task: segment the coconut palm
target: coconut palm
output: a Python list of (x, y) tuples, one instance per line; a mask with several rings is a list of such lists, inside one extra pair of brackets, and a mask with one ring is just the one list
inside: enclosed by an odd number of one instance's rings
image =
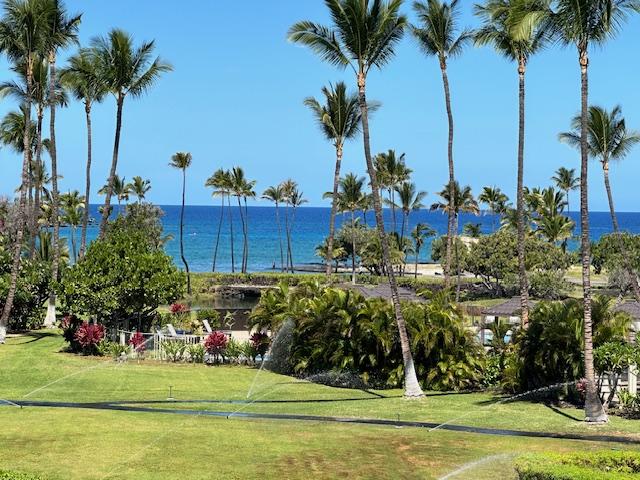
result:
[[(118, 203), (118, 214), (122, 213), (121, 212), (122, 206), (122, 201), (126, 202), (129, 200), (130, 188), (130, 184), (126, 182), (126, 178), (115, 175), (111, 188), (112, 194), (116, 196)], [(98, 194), (103, 195), (107, 195), (109, 188), (109, 183), (107, 182), (102, 188), (98, 190)]]
[(474, 238), (480, 238), (482, 234), (482, 223), (474, 223), (468, 222), (463, 227), (463, 234), (469, 237)]
[(411, 236), (414, 242), (415, 264), (414, 277), (417, 278), (418, 272), (419, 255), (422, 248), (427, 238), (435, 236), (436, 232), (428, 225), (424, 223), (418, 223), (411, 233)]
[[(282, 234), (282, 229), (280, 217), (279, 207), (285, 200), (282, 185), (276, 185), (268, 188), (263, 192), (262, 197), (264, 199), (273, 202), (275, 206), (275, 210), (276, 222), (278, 230), (278, 236), (280, 253), (281, 267), (281, 271), (285, 272), (284, 253)], [(330, 227), (330, 239), (327, 240), (326, 247), (326, 258), (330, 266), (333, 258), (333, 242), (332, 233), (333, 227)]]
[(393, 58), (395, 47), (403, 35), (407, 24), (406, 17), (398, 13), (403, 0), (365, 0), (324, 0), (334, 23), (329, 27), (306, 21), (295, 23), (288, 32), (291, 41), (308, 46), (324, 60), (342, 69), (349, 68), (355, 73), (358, 87), (364, 149), (373, 197), (373, 203), (377, 227), (381, 245), (383, 265), (389, 280), (393, 305), (402, 348), (405, 378), (405, 395), (411, 397), (424, 395), (418, 383), (405, 322), (402, 314), (395, 275), (391, 267), (389, 243), (383, 221), (379, 187), (371, 153), (366, 84), (368, 74), (372, 68), (381, 68)]
[(85, 254), (89, 215), (88, 201), (91, 197), (92, 140), (92, 108), (94, 104), (102, 102), (107, 92), (107, 86), (99, 71), (99, 62), (94, 50), (88, 49), (83, 49), (68, 59), (68, 64), (60, 73), (61, 84), (71, 92), (75, 99), (82, 102), (84, 106), (87, 132), (87, 158), (85, 178), (85, 199), (87, 199), (87, 208), (85, 208), (82, 223), (80, 257)]
[(116, 174), (118, 161), (124, 101), (128, 97), (139, 98), (147, 92), (164, 72), (172, 71), (172, 67), (158, 57), (152, 59), (155, 46), (153, 41), (145, 42), (138, 47), (134, 47), (132, 37), (122, 30), (112, 29), (106, 37), (97, 37), (92, 40), (92, 46), (93, 54), (97, 57), (100, 77), (105, 83), (110, 93), (114, 95), (117, 104), (116, 119), (116, 126), (112, 159), (103, 214), (100, 226), (100, 236), (104, 234), (110, 211), (111, 198), (113, 194), (113, 184)]
[(360, 208), (364, 192), (365, 177), (359, 177), (353, 173), (349, 173), (343, 178), (339, 179), (339, 188), (337, 198), (332, 198), (341, 212), (349, 212), (350, 216), (352, 257), (352, 283), (356, 285), (356, 236), (355, 232), (356, 224), (356, 218), (355, 214)]
[(564, 45), (574, 46), (577, 50), (581, 77), (580, 148), (581, 152), (581, 184), (580, 188), (581, 210), (581, 244), (584, 314), (584, 326), (585, 348), (584, 353), (586, 384), (585, 407), (586, 421), (591, 422), (607, 421), (607, 417), (597, 393), (593, 360), (593, 344), (592, 331), (590, 266), (591, 262), (588, 199), (588, 165), (589, 151), (588, 118), (588, 81), (589, 49), (592, 44), (603, 44), (614, 35), (629, 13), (638, 9), (638, 2), (634, 0), (556, 0), (556, 10), (551, 14), (551, 26)]
[(567, 202), (567, 212), (570, 213), (570, 192), (579, 188), (580, 186), (580, 179), (576, 175), (576, 169), (568, 169), (564, 167), (560, 167), (552, 178), (557, 187), (562, 190), (565, 194)]
[[(243, 232), (243, 251), (241, 269), (241, 273), (247, 273), (249, 247), (248, 242), (248, 220), (247, 198), (255, 198), (256, 195), (254, 189), (256, 182), (247, 180), (244, 171), (241, 167), (233, 167), (230, 173), (231, 189), (232, 194), (237, 198), (238, 206), (240, 214)], [(242, 203), (244, 200), (244, 210)]]
[(337, 209), (336, 202), (344, 145), (346, 141), (354, 138), (359, 132), (360, 119), (361, 115), (358, 102), (358, 94), (347, 93), (346, 83), (340, 82), (334, 86), (330, 85), (321, 89), (325, 100), (323, 104), (311, 97), (304, 100), (305, 105), (310, 108), (326, 139), (333, 143), (336, 156), (333, 187), (333, 198), (331, 211), (327, 246), (328, 252), (326, 270), (327, 275), (331, 275), (332, 252), (335, 230), (335, 218)]
[[(47, 39), (45, 34), (50, 5), (41, 1), (17, 0), (5, 0), (3, 6), (4, 14), (0, 23), (0, 50), (15, 64), (25, 65), (26, 75), (26, 95), (23, 107), (27, 126), (31, 120), (33, 76), (33, 66), (38, 54), (46, 51)], [(25, 128), (23, 136), (23, 158), (21, 174), (21, 185), (18, 205), (19, 219), (13, 246), (12, 263), (8, 290), (0, 318), (0, 343), (4, 343), (8, 321), (13, 305), (21, 259), (21, 252), (24, 235), (27, 193), (29, 180), (28, 176), (30, 163), (31, 129)]]
[[(472, 31), (465, 29), (459, 30), (459, 11), (458, 0), (453, 0), (449, 3), (441, 0), (414, 1), (413, 7), (420, 24), (411, 28), (413, 34), (423, 52), (428, 56), (436, 56), (439, 62), (444, 89), (445, 103), (448, 121), (448, 158), (449, 180), (448, 184), (451, 188), (455, 180), (453, 147), (454, 143), (454, 119), (451, 104), (451, 96), (447, 68), (448, 60), (460, 56), (464, 48), (472, 39)], [(445, 282), (448, 287), (450, 281), (449, 265), (451, 264), (452, 245), (455, 223), (452, 205), (449, 210), (446, 252)], [(453, 199), (454, 191), (448, 196)]]
[(60, 204), (63, 223), (67, 225), (70, 229), (70, 234), (71, 238), (73, 259), (74, 263), (77, 261), (77, 254), (76, 231), (77, 227), (81, 224), (83, 216), (83, 212), (86, 208), (86, 204), (84, 199), (77, 190), (73, 190), (61, 195), (60, 198)]
[(184, 252), (184, 243), (183, 238), (185, 201), (186, 187), (186, 171), (191, 165), (192, 161), (192, 157), (191, 153), (185, 152), (176, 152), (171, 158), (170, 166), (182, 171), (182, 198), (180, 220), (180, 253), (187, 275), (187, 293), (191, 295), (191, 287), (189, 267)]
[(487, 0), (485, 4), (476, 6), (476, 14), (483, 20), (483, 26), (475, 33), (475, 42), (479, 45), (492, 45), (497, 53), (516, 64), (519, 81), (519, 119), (516, 217), (520, 296), (522, 324), (527, 326), (529, 313), (528, 290), (525, 255), (525, 237), (526, 233), (525, 216), (524, 185), (525, 105), (526, 86), (525, 81), (527, 65), (531, 57), (542, 48), (548, 35), (545, 20), (548, 9), (548, 0)]
[[(298, 189), (297, 183), (289, 179), (282, 183), (282, 187), (284, 192), (285, 202), (287, 206), (287, 211), (285, 217), (285, 227), (287, 231), (287, 240), (288, 260), (292, 274), (294, 271), (294, 266), (292, 246), (292, 232), (295, 219), (296, 210), (301, 206), (307, 202), (302, 192)], [(288, 210), (291, 206), (291, 216), (288, 215)]]
[(477, 199), (481, 203), (486, 204), (492, 216), (492, 232), (495, 232), (495, 216), (500, 212), (504, 211), (504, 207), (508, 201), (508, 197), (503, 193), (499, 187), (494, 187), (488, 186), (483, 188), (483, 190)]
[(128, 189), (130, 193), (137, 197), (137, 203), (140, 204), (144, 200), (146, 195), (151, 189), (151, 183), (149, 179), (144, 179), (140, 176), (134, 176), (132, 180), (134, 180), (128, 184)]
[(213, 175), (209, 177), (205, 183), (205, 186), (213, 189), (212, 196), (221, 198), (219, 222), (216, 237), (216, 241), (214, 249), (212, 268), (212, 272), (215, 272), (220, 238), (224, 216), (225, 202), (225, 198), (230, 194), (229, 183), (230, 183), (229, 176), (229, 172), (223, 169), (217, 169)]
[(566, 250), (566, 242), (573, 234), (573, 230), (576, 224), (570, 219), (563, 215), (542, 215), (535, 220), (536, 228), (536, 233), (549, 242), (555, 244), (562, 242), (563, 249)]
[(388, 194), (388, 198), (386, 202), (392, 209), (392, 231), (397, 232), (396, 210), (397, 206), (395, 200), (396, 189), (401, 183), (409, 180), (412, 170), (406, 166), (404, 153), (397, 157), (395, 150), (389, 150), (388, 152), (379, 154), (376, 156), (374, 161), (379, 185), (381, 189), (387, 189)]
[(406, 227), (408, 229), (410, 214), (425, 208), (425, 205), (422, 203), (428, 192), (422, 191), (417, 191), (415, 183), (406, 181), (398, 185), (396, 185), (394, 189), (398, 196), (399, 204), (398, 206), (401, 210), (403, 215), (400, 238), (400, 244), (402, 245), (404, 240)]
[[(448, 185), (438, 194), (443, 201), (433, 203), (430, 208), (433, 211), (440, 211), (449, 215), (453, 215), (456, 238), (455, 239), (455, 254), (457, 283), (456, 288), (456, 301), (459, 301), (461, 285), (461, 272), (459, 266), (459, 256), (457, 235), (458, 229), (458, 220), (460, 213), (470, 213), (477, 215), (480, 213), (479, 206), (472, 193), (471, 186), (466, 186), (462, 189), (458, 183), (454, 182), (453, 186)], [(450, 198), (451, 192), (453, 192), (454, 197)]]

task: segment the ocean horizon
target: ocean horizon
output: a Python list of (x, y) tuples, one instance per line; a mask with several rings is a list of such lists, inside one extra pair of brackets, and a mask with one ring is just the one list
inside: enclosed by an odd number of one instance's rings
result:
[[(220, 206), (187, 205), (185, 209), (184, 236), (185, 256), (192, 272), (211, 272), (217, 232), (220, 216)], [(274, 263), (278, 271), (280, 266), (280, 253), (275, 210), (274, 206), (249, 206), (248, 211), (249, 260), (247, 269), (252, 272), (272, 271)], [(296, 266), (307, 266), (324, 262), (315, 252), (316, 247), (322, 243), (328, 234), (330, 207), (306, 207), (296, 208), (292, 229), (292, 243), (293, 261)], [(179, 268), (183, 268), (179, 248), (179, 235), (180, 205), (158, 205), (164, 213), (162, 220), (164, 234), (173, 237), (165, 244), (165, 251), (172, 257)], [(231, 272), (231, 238), (229, 232), (229, 209), (225, 209), (216, 265), (216, 272)], [(427, 223), (440, 235), (445, 234), (447, 229), (447, 216), (441, 213), (422, 210), (411, 214), (407, 231), (411, 231), (417, 223)], [(612, 231), (611, 221), (609, 212), (590, 212), (590, 238), (595, 240)], [(483, 234), (490, 233), (499, 226), (498, 216), (483, 212), (480, 216), (461, 214), (459, 219), (460, 231), (466, 223), (479, 223)], [(234, 248), (237, 272), (242, 254), (242, 231), (239, 211), (236, 205), (231, 210), (234, 232)], [(618, 212), (618, 218), (621, 230), (640, 235), (640, 212)], [(431, 262), (431, 238), (420, 253), (419, 261), (425, 263)], [(93, 241), (98, 235), (98, 224), (88, 226), (87, 241)], [(391, 209), (384, 209), (385, 227), (390, 230), (393, 224)], [(579, 211), (566, 214), (577, 224), (574, 235), (579, 235)], [(350, 221), (350, 216), (339, 214), (336, 218), (336, 228)], [(90, 208), (90, 216), (99, 220), (98, 205), (92, 204)], [(366, 220), (368, 225), (375, 226), (373, 212), (368, 212)], [(70, 238), (70, 228), (62, 227), (60, 235)], [(569, 243), (569, 249), (577, 249), (578, 243), (574, 237)], [(396, 212), (399, 231), (402, 219), (401, 213)], [(280, 207), (280, 215), (284, 228), (284, 208)], [(79, 227), (76, 234), (79, 245), (80, 231)], [(358, 218), (363, 222), (362, 213), (358, 211)], [(118, 204), (114, 210), (118, 211)]]

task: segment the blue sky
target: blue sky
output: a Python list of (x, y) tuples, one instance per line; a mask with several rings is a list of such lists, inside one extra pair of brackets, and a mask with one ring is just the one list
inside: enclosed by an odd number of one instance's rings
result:
[[(158, 53), (175, 67), (142, 99), (128, 99), (124, 111), (124, 124), (118, 172), (128, 178), (139, 174), (153, 183), (148, 199), (159, 204), (177, 204), (180, 200), (180, 173), (166, 166), (175, 151), (191, 150), (194, 160), (188, 175), (187, 203), (203, 205), (212, 203), (203, 181), (217, 168), (241, 165), (249, 177), (258, 180), (258, 191), (289, 177), (298, 181), (311, 205), (324, 205), (321, 196), (331, 186), (334, 157), (332, 146), (324, 140), (302, 100), (309, 95), (318, 96), (323, 85), (343, 79), (354, 86), (352, 75), (324, 64), (307, 49), (286, 42), (288, 26), (300, 19), (328, 22), (322, 0), (250, 0), (246, 2), (142, 0), (67, 0), (68, 10), (84, 12), (81, 34), (82, 44), (116, 26), (132, 33), (137, 41), (156, 39)], [(455, 160), (459, 181), (471, 185), (477, 194), (484, 185), (499, 185), (512, 197), (515, 188), (517, 124), (517, 77), (515, 67), (496, 55), (492, 49), (469, 47), (461, 58), (450, 61), (450, 78), (456, 127)], [(392, 148), (405, 153), (419, 188), (429, 192), (428, 202), (446, 181), (447, 128), (440, 72), (435, 58), (425, 58), (408, 36), (397, 49), (397, 58), (381, 72), (372, 72), (368, 86), (369, 97), (384, 104), (372, 121), (372, 146), (374, 153)], [(579, 106), (579, 74), (576, 51), (555, 46), (532, 59), (529, 66), (526, 162), (526, 185), (545, 186), (558, 166), (578, 167), (578, 153), (557, 141), (557, 133), (566, 129)], [(637, 16), (604, 48), (594, 48), (590, 58), (591, 103), (611, 107), (620, 102), (629, 126), (640, 129), (640, 65), (637, 54), (640, 20)], [(81, 105), (73, 104), (58, 114), (58, 147), (62, 190), (83, 189), (86, 152), (84, 114)], [(94, 167), (92, 179), (96, 188), (104, 183), (110, 163), (115, 121), (115, 102), (110, 98), (94, 109)], [(612, 166), (611, 179), (619, 211), (637, 211), (640, 146), (622, 163)], [(0, 153), (1, 180), (0, 195), (11, 195), (18, 182), (20, 159), (4, 148)], [(599, 164), (591, 163), (591, 209), (604, 211), (607, 207)], [(359, 138), (346, 148), (344, 170), (365, 173), (362, 144)], [(478, 23), (471, 13), (472, 1), (463, 1), (463, 22), (472, 27)], [(0, 115), (13, 108), (11, 99), (0, 102)], [(405, 2), (404, 10), (411, 15), (409, 2)], [(0, 66), (6, 78), (7, 70), (4, 61)]]

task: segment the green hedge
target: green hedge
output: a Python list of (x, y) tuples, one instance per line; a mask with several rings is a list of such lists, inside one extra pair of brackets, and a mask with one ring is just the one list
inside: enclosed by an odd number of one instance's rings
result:
[(21, 473), (8, 471), (0, 471), (0, 480), (43, 480), (42, 477), (30, 474)]
[(536, 454), (520, 457), (516, 462), (516, 469), (520, 480), (630, 480), (639, 478), (640, 468), (640, 452), (621, 452), (603, 451), (605, 452), (566, 454)]

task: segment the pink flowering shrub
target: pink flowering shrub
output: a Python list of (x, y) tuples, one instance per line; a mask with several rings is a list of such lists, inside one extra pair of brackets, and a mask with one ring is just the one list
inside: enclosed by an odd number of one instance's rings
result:
[(105, 333), (104, 325), (85, 322), (83, 322), (78, 328), (74, 336), (75, 341), (78, 343), (85, 355), (94, 355), (98, 353), (98, 344), (104, 339)]
[(146, 341), (144, 337), (141, 332), (135, 332), (129, 340), (129, 345), (131, 345), (137, 353), (142, 354), (146, 349)]

